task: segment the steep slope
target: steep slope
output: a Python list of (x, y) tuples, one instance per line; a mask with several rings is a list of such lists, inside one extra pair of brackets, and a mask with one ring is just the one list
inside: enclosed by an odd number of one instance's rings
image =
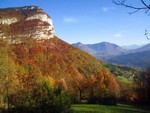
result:
[[(15, 53), (16, 57), (15, 61), (22, 65), (27, 69), (30, 69), (29, 72), (30, 73), (34, 72), (35, 70), (41, 74), (45, 76), (50, 76), (56, 79), (60, 78), (64, 78), (67, 79), (67, 83), (70, 82), (71, 77), (79, 76), (78, 75), (79, 73), (87, 78), (92, 75), (96, 75), (106, 70), (107, 73), (112, 74), (109, 72), (111, 72), (116, 76), (122, 76), (124, 77), (131, 75), (135, 74), (129, 70), (123, 69), (126, 67), (121, 67), (104, 62), (101, 61), (92, 56), (85, 52), (84, 52), (77, 48), (72, 46), (55, 36), (55, 37), (45, 41), (41, 43), (42, 42), (37, 42), (34, 40), (32, 40), (26, 44), (22, 43), (18, 44), (14, 44), (12, 48), (13, 48), (13, 52)], [(118, 72), (117, 73), (118, 69), (114, 70), (111, 68), (120, 68), (120, 71)]]
[(26, 47), (29, 45), (27, 44), (22, 44), (22, 43), (15, 45), (15, 47), (13, 50), (15, 53), (17, 57), (16, 56), (16, 61), (20, 64), (30, 65), (30, 66), (40, 70), (42, 73), (42, 75), (45, 75), (50, 74), (50, 75), (55, 77), (57, 75), (58, 78), (60, 76), (63, 77), (70, 75), (75, 76), (75, 74), (78, 72), (82, 72), (84, 76), (89, 76), (95, 68), (95, 71), (101, 69), (105, 68), (102, 62), (96, 59), (92, 56), (70, 45), (56, 37), (54, 37), (49, 40), (45, 40), (45, 41), (41, 43), (35, 42), (35, 39), (33, 42), (29, 42), (31, 47)]
[(0, 37), (5, 38), (10, 38), (11, 36), (11, 39), (15, 37), (20, 37), (22, 40), (25, 36), (27, 38), (31, 38), (31, 37), (35, 39), (41, 40), (42, 39), (46, 39), (53, 38), (54, 36), (54, 30), (51, 18), (40, 8), (36, 6), (24, 6), (26, 7), (10, 8), (0, 9)]

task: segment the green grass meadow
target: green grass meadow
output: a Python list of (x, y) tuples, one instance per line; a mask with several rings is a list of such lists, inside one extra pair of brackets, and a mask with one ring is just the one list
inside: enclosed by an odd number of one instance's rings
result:
[(149, 110), (144, 107), (137, 107), (129, 105), (119, 104), (116, 106), (101, 105), (97, 105), (83, 104), (74, 104), (73, 106), (72, 104), (73, 113), (150, 113), (150, 110)]

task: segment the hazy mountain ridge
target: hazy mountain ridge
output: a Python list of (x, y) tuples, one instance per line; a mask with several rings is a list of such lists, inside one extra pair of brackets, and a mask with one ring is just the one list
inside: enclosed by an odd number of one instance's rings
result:
[(128, 52), (126, 53), (134, 53), (146, 51), (150, 50), (150, 44), (145, 44), (147, 45), (143, 45), (143, 46), (136, 49), (131, 50)]
[(113, 57), (109, 59), (107, 59), (107, 61), (112, 63), (124, 65), (135, 67), (140, 68), (146, 68), (150, 66), (150, 44), (147, 44), (139, 48), (131, 50), (127, 52), (123, 55), (119, 55), (115, 57)]
[(150, 66), (150, 50), (146, 51), (139, 52), (131, 53), (123, 55), (118, 55), (120, 56), (113, 57), (107, 60), (109, 62), (117, 64), (130, 66), (136, 68), (146, 68)]
[(116, 56), (124, 53), (126, 50), (121, 48), (121, 47), (115, 44), (114, 44), (107, 42), (100, 42), (102, 43), (91, 44), (87, 44), (77, 43), (71, 44), (76, 47), (77, 47), (86, 52), (87, 52), (92, 55), (100, 59), (106, 60), (105, 59), (110, 57), (112, 56)]
[(90, 48), (87, 44), (83, 44), (79, 42), (77, 43), (71, 44), (76, 47), (77, 47), (86, 52), (92, 55), (97, 53), (94, 49)]
[[(102, 42), (100, 43), (94, 44), (78, 44), (80, 43), (76, 44), (72, 44), (75, 46), (86, 52), (87, 52), (92, 55), (96, 57), (97, 58), (104, 60), (108, 62), (117, 64), (121, 65), (125, 65), (133, 67), (144, 68), (148, 67), (150, 62), (150, 53), (149, 55), (150, 51), (150, 44), (143, 45), (141, 48), (139, 45), (139, 48), (133, 49), (124, 49), (121, 47), (115, 44), (110, 43), (106, 42)], [(93, 53), (88, 51), (91, 51), (92, 49), (95, 53), (96, 54), (91, 54)], [(88, 48), (90, 49), (87, 50), (87, 48)], [(80, 45), (81, 45), (83, 46), (81, 47)], [(86, 50), (85, 48), (86, 47)]]
[(124, 49), (133, 50), (133, 49), (137, 49), (145, 45), (145, 44), (140, 45), (136, 44), (134, 44), (130, 45), (120, 46)]

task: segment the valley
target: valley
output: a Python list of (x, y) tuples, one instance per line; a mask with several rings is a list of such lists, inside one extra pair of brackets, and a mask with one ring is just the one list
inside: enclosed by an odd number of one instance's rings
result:
[(99, 59), (107, 62), (124, 66), (128, 66), (134, 68), (148, 68), (150, 65), (149, 66), (150, 56), (149, 52), (150, 50), (150, 44), (146, 44), (138, 48), (134, 49), (125, 49), (115, 44), (107, 42), (100, 42), (102, 43), (92, 44), (87, 44), (77, 43), (71, 44), (76, 47), (77, 47), (86, 52)]

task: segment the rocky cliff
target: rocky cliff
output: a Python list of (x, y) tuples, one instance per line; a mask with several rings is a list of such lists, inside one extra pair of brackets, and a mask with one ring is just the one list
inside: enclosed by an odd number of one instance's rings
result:
[(49, 39), (54, 37), (54, 29), (52, 21), (50, 17), (40, 8), (36, 6), (27, 6), (23, 7), (13, 8), (0, 9), (0, 38), (4, 38), (9, 37), (9, 38), (16, 37), (23, 37), (30, 38), (30, 37), (38, 40), (45, 39)]

